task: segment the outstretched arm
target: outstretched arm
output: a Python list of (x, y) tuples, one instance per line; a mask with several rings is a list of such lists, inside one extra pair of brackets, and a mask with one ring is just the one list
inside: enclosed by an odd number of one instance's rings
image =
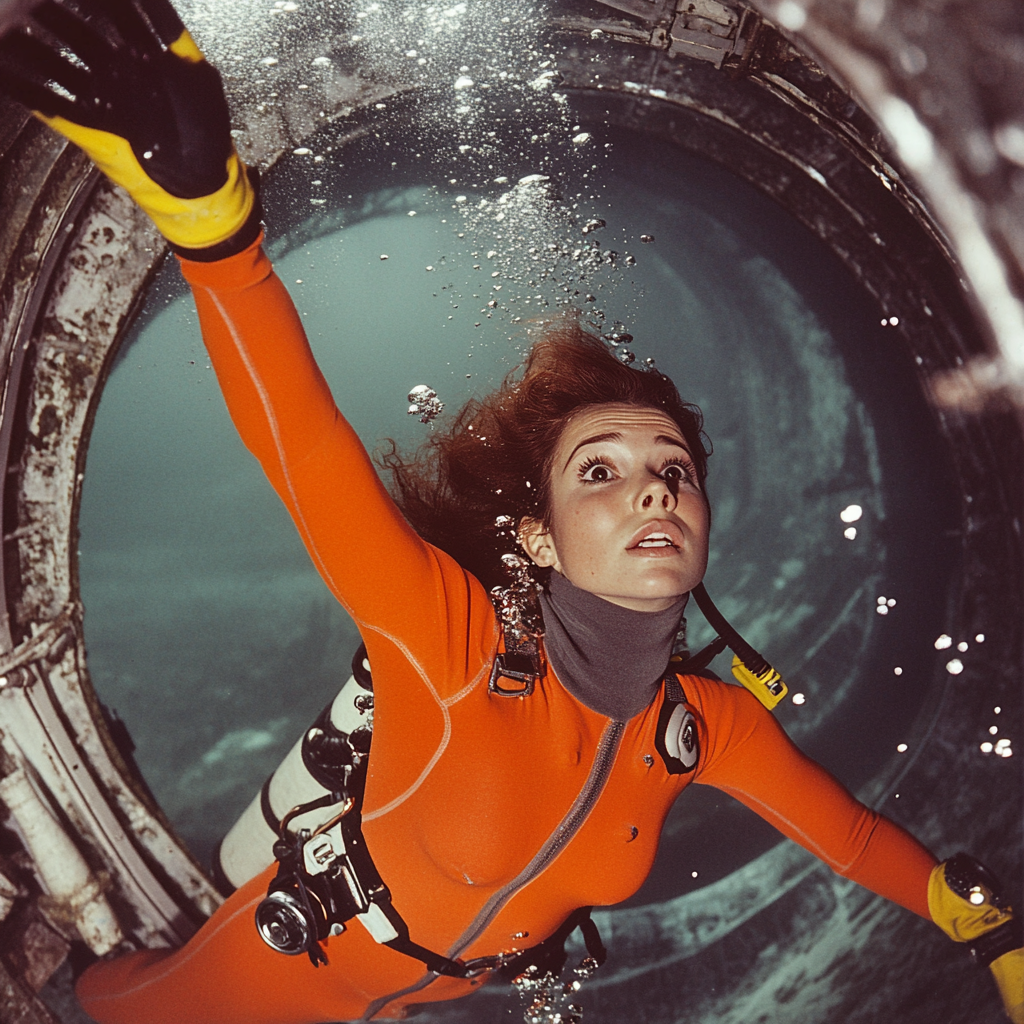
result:
[(800, 751), (777, 722), (750, 694), (737, 686), (702, 681), (701, 694), (706, 693), (709, 705), (703, 712), (708, 725), (708, 739), (696, 781), (717, 787), (741, 801), (787, 836), (814, 853), (838, 873), (853, 880), (926, 918), (930, 917), (927, 898), (928, 880), (937, 859), (906, 831), (855, 799), (831, 774)]
[(990, 875), (976, 862), (962, 854), (941, 864), (907, 831), (855, 799), (835, 778), (796, 747), (775, 719), (745, 689), (721, 683), (695, 679), (694, 694), (699, 697), (707, 727), (701, 768), (695, 781), (715, 786), (740, 800), (787, 836), (814, 853), (840, 874), (934, 922), (956, 941), (968, 942), (977, 962), (990, 966), (1013, 1024), (1024, 1024), (1024, 956), (1019, 925)]

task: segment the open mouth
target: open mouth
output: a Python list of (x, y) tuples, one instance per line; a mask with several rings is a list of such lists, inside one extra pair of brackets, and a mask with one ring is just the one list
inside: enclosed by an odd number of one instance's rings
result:
[(646, 537), (634, 546), (640, 548), (647, 548), (674, 547), (676, 546), (667, 533), (652, 533)]
[(665, 520), (655, 520), (647, 523), (633, 535), (628, 546), (628, 550), (677, 550), (682, 548), (684, 543), (682, 532), (676, 523)]

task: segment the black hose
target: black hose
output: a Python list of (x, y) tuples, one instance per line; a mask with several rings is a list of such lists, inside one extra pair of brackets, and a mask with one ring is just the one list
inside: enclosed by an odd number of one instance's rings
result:
[(771, 671), (772, 667), (737, 631), (725, 618), (708, 595), (703, 583), (699, 583), (690, 591), (698, 607), (710, 625), (726, 642), (731, 650), (738, 656), (740, 660), (755, 676), (762, 677)]

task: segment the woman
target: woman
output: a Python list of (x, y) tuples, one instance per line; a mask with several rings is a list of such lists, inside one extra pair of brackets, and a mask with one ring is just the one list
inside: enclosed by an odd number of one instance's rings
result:
[[(385, 489), (314, 362), (292, 302), (260, 248), (259, 208), (253, 187), (229, 141), (227, 111), (219, 81), (165, 0), (91, 0), (89, 22), (48, 0), (34, 11), (42, 36), (5, 40), (2, 53), (5, 87), (80, 145), (147, 210), (172, 244), (193, 290), (204, 336), (233, 420), (291, 514), (318, 570), (360, 628), (374, 669), (375, 724), (362, 815), (366, 845), (413, 943), (459, 964), (481, 961), (486, 968), (551, 936), (580, 907), (618, 902), (635, 892), (651, 868), (665, 814), (689, 782), (711, 784), (737, 797), (843, 874), (937, 923), (957, 940), (984, 940), (1015, 1020), (1024, 1020), (1020, 940), (972, 861), (940, 864), (906, 832), (862, 805), (790, 743), (774, 720), (744, 688), (665, 670), (688, 593), (701, 582), (707, 559), (709, 520), (700, 416), (663, 376), (623, 367), (570, 322), (535, 346), (521, 379), (459, 416), (425, 472), (390, 456), (407, 521)], [(101, 1024), (299, 1022), (401, 1016), (409, 1006), (466, 995), (489, 977), (432, 969), (353, 924), (316, 946), (324, 956), (282, 956), (262, 942), (252, 919), (274, 876), (273, 867), (240, 888), (182, 950), (138, 952), (90, 967), (78, 984), (81, 1005)], [(539, 600), (544, 631), (531, 674), (504, 686), (502, 651), (525, 636), (502, 628), (484, 584), (498, 582), (507, 524), (546, 583)]]

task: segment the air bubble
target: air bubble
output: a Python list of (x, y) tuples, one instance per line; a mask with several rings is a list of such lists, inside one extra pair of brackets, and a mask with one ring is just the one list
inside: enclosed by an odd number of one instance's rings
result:
[(599, 218), (591, 218), (582, 226), (581, 233), (585, 235), (605, 227), (606, 225), (606, 221)]
[(417, 385), (408, 393), (408, 400), (411, 404), (408, 409), (409, 415), (419, 415), (421, 423), (428, 423), (437, 417), (444, 408), (444, 404), (438, 397), (435, 390), (426, 385)]
[(645, 244), (651, 244), (656, 240), (652, 234), (640, 234), (640, 241)]
[(632, 364), (635, 360), (635, 354), (627, 346), (623, 345), (615, 350), (616, 358), (622, 363), (626, 365)]

